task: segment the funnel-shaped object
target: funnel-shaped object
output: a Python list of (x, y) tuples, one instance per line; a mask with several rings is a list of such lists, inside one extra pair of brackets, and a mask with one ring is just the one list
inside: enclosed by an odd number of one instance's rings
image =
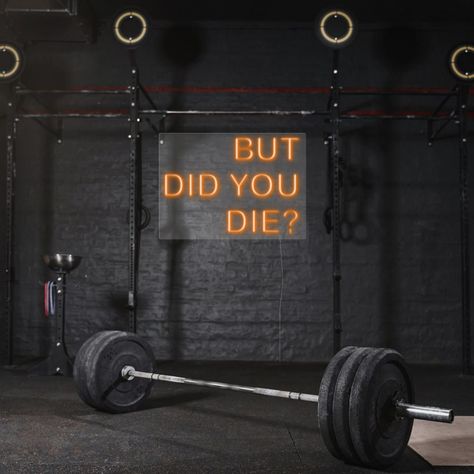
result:
[(78, 267), (81, 262), (82, 258), (81, 256), (74, 256), (70, 254), (64, 254), (58, 253), (51, 255), (44, 255), (43, 258), (44, 263), (52, 270), (56, 272), (61, 272), (68, 273)]

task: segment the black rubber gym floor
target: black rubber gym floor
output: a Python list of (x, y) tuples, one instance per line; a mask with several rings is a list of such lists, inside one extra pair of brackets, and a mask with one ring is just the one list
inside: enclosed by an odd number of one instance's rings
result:
[[(56, 377), (31, 377), (20, 371), (0, 370), (0, 472), (47, 473), (163, 473), (224, 472), (353, 473), (376, 472), (343, 464), (328, 453), (319, 435), (314, 404), (174, 384), (156, 383), (144, 410), (124, 415), (111, 415), (94, 411), (77, 397), (72, 378)], [(324, 365), (280, 366), (269, 365), (164, 363), (159, 367), (162, 372), (192, 377), (316, 393), (324, 369)], [(411, 373), (414, 379), (418, 402), (454, 408), (457, 415), (473, 415), (474, 377), (460, 377), (457, 369), (429, 367), (411, 367)], [(403, 459), (389, 472), (474, 472), (474, 468), (433, 468), (409, 448)]]

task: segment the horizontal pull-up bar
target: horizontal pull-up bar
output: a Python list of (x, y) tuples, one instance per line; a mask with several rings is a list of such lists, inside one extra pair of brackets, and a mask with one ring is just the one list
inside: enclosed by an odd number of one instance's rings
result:
[(21, 118), (27, 119), (50, 118), (126, 118), (129, 114), (125, 112), (113, 112), (109, 113), (105, 112), (101, 113), (102, 112), (68, 112), (46, 113), (21, 113), (16, 115), (16, 117)]
[(151, 115), (272, 115), (283, 116), (296, 115), (303, 116), (326, 115), (328, 113), (324, 111), (308, 110), (165, 110), (148, 109), (140, 111), (140, 114)]
[[(340, 116), (341, 120), (345, 119), (354, 120), (360, 119), (405, 120), (413, 120), (444, 121), (450, 119), (455, 119), (456, 115), (451, 114), (433, 115), (432, 112), (417, 111), (401, 112), (396, 112), (390, 113), (382, 111), (372, 111), (368, 110), (366, 111), (360, 110), (362, 111), (356, 111), (342, 112)], [(469, 115), (473, 115), (473, 112), (469, 112)]]
[(56, 95), (72, 95), (76, 94), (93, 95), (118, 95), (129, 94), (130, 90), (127, 88), (107, 89), (97, 88), (90, 88), (88, 89), (57, 89), (43, 90), (21, 89), (17, 89), (15, 92), (20, 95), (49, 95), (47, 94)]
[[(177, 93), (200, 94), (291, 94), (328, 95), (332, 90), (328, 87), (259, 87), (193, 86), (152, 85), (143, 87), (144, 91), (150, 93), (159, 93), (168, 94)], [(341, 94), (348, 95), (401, 95), (430, 96), (447, 96), (457, 95), (453, 89), (430, 87), (379, 88), (373, 87), (360, 88), (358, 87), (340, 87)], [(127, 94), (131, 91), (125, 86), (81, 86), (76, 88), (68, 89), (35, 90), (18, 88), (15, 92), (23, 95), (46, 94), (62, 94), (66, 95), (71, 94)], [(470, 94), (474, 93), (471, 89)]]
[[(144, 109), (139, 111), (139, 115), (158, 115), (163, 117), (170, 116), (292, 116), (309, 117), (320, 116), (324, 117), (330, 114), (322, 110), (170, 110)], [(419, 120), (442, 121), (451, 118), (457, 118), (452, 113), (440, 114), (434, 116), (432, 112), (428, 111), (414, 111), (392, 112), (365, 110), (354, 110), (340, 113), (339, 120), (375, 119), (392, 120)], [(27, 119), (50, 118), (129, 118), (129, 112), (125, 109), (121, 110), (120, 109), (112, 111), (75, 111), (53, 112), (29, 112), (16, 114), (16, 117)], [(473, 116), (474, 112), (471, 111), (466, 114)]]

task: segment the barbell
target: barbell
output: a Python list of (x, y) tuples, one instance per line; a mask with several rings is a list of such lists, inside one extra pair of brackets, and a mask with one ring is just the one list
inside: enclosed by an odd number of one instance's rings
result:
[(393, 349), (349, 346), (342, 349), (330, 361), (324, 373), (318, 394), (314, 394), (224, 383), (163, 374), (155, 372), (155, 362), (152, 350), (146, 342), (135, 334), (121, 331), (103, 331), (94, 335), (85, 342), (77, 353), (74, 365), (74, 377), (79, 396), (87, 404), (98, 410), (113, 413), (122, 413), (136, 410), (144, 403), (150, 393), (153, 381), (160, 381), (236, 391), (309, 402), (318, 404), (317, 414), (321, 435), (329, 451), (336, 457), (348, 463), (374, 468), (385, 468), (396, 462), (402, 455), (408, 443), (414, 418), (451, 424), (454, 418), (453, 410), (435, 407), (415, 405), (413, 388), (402, 356)]

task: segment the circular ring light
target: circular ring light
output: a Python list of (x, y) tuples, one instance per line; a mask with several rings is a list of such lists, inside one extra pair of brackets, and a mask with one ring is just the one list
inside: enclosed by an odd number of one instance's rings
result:
[(320, 39), (325, 45), (335, 49), (343, 48), (351, 42), (355, 34), (356, 28), (355, 21), (349, 13), (335, 8), (334, 10), (326, 11), (317, 18), (316, 25), (316, 31)]
[(7, 82), (15, 80), (22, 72), (24, 63), (24, 56), (22, 50), (17, 46), (11, 43), (3, 42), (0, 41), (0, 82)]
[[(450, 53), (449, 58), (449, 67), (452, 74), (458, 79), (465, 81), (474, 81), (474, 45), (462, 45), (457, 47)], [(467, 64), (468, 61), (471, 64)]]
[(136, 10), (127, 10), (117, 16), (113, 24), (114, 37), (121, 43), (130, 47), (134, 47), (143, 41), (147, 34), (148, 30), (148, 22), (144, 14)]

